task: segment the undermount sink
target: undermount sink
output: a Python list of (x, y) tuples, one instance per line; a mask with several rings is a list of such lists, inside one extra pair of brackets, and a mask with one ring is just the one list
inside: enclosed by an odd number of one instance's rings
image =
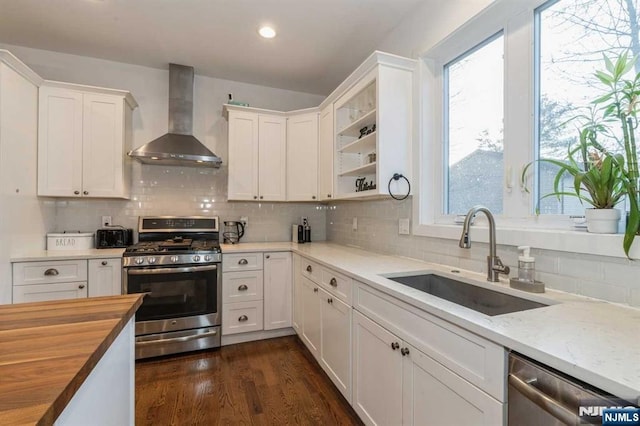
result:
[(427, 274), (400, 276), (386, 276), (388, 279), (421, 291), (482, 313), (492, 316), (544, 307), (548, 305), (470, 284), (434, 274)]

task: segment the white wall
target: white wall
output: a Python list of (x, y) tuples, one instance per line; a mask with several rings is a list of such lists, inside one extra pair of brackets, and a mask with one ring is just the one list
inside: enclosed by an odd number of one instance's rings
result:
[[(237, 219), (241, 216), (249, 216), (249, 226), (243, 241), (281, 241), (290, 239), (291, 224), (300, 222), (300, 216), (309, 216), (313, 240), (325, 240), (326, 215), (324, 206), (308, 203), (240, 203), (227, 201), (227, 169), (204, 169), (142, 165), (134, 161), (131, 200), (56, 199), (36, 197), (36, 143), (37, 121), (33, 121), (30, 138), (11, 138), (8, 143), (2, 142), (2, 197), (0, 201), (1, 238), (0, 253), (0, 303), (9, 303), (11, 299), (11, 281), (9, 256), (44, 248), (46, 232), (69, 230), (94, 231), (101, 226), (100, 215), (112, 215), (114, 223), (135, 228), (139, 215), (219, 215), (222, 220)], [(0, 48), (9, 50), (45, 79), (130, 90), (140, 105), (133, 114), (133, 147), (140, 146), (167, 132), (168, 122), (168, 70), (163, 70), (0, 43)], [(226, 102), (228, 93), (233, 93), (236, 100), (249, 102), (251, 106), (285, 111), (316, 106), (323, 100), (321, 96), (199, 76), (195, 69), (194, 100), (194, 135), (225, 161), (227, 157), (227, 123), (222, 114), (222, 105)], [(23, 183), (20, 194), (15, 194), (16, 182), (11, 176)], [(37, 100), (33, 100), (33, 120), (37, 120)], [(20, 167), (5, 167), (16, 163)]]

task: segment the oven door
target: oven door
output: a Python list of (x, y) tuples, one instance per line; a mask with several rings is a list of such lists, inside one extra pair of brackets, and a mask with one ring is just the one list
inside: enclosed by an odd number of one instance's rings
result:
[(145, 293), (143, 303), (136, 313), (136, 335), (155, 333), (215, 326), (221, 323), (221, 271), (218, 264), (171, 267), (130, 267), (125, 269), (123, 276), (124, 293)]

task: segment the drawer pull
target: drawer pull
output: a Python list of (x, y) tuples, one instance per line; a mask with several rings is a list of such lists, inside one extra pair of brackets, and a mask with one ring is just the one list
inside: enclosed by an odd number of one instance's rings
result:
[(338, 286), (336, 278), (331, 278), (330, 283), (331, 286), (336, 287)]
[(401, 352), (402, 356), (406, 356), (409, 355), (410, 351), (409, 348), (405, 348), (407, 347), (403, 348), (402, 347)]
[(241, 258), (238, 262), (239, 265), (246, 265), (248, 264), (248, 260), (244, 258), (242, 260)]
[(79, 195), (80, 193), (80, 191), (76, 191), (78, 190), (74, 191), (74, 195)]
[(83, 190), (83, 195), (89, 195), (89, 192), (85, 190), (84, 192)]
[(312, 272), (312, 267), (313, 266), (309, 265), (306, 267), (306, 271), (310, 273)]
[(313, 290), (315, 294), (316, 293), (318, 292), (318, 288), (314, 288)]
[(397, 350), (400, 346), (398, 342), (392, 342), (391, 345), (392, 350)]
[(85, 287), (85, 285), (83, 284), (81, 284), (77, 287), (80, 289), (84, 289)]
[(248, 290), (248, 286), (244, 284), (243, 284), (238, 287), (238, 291), (246, 291)]
[(266, 255), (265, 257), (266, 259), (270, 259), (270, 255)]
[(331, 304), (333, 303), (333, 299), (332, 298), (328, 298), (327, 301), (330, 305)]
[(108, 262), (106, 261), (102, 261), (101, 264), (103, 266), (107, 266), (108, 264)]
[(47, 269), (44, 273), (45, 276), (55, 276), (59, 275), (59, 271), (58, 270), (54, 268), (49, 268), (51, 269)]
[(248, 317), (245, 315), (243, 315), (238, 318), (239, 323), (240, 322), (243, 322), (248, 321)]

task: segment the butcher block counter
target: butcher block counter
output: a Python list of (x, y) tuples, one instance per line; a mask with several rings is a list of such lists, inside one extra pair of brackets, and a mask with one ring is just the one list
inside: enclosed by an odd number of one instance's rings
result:
[[(49, 425), (81, 424), (89, 418), (91, 424), (105, 424), (119, 418), (123, 420), (120, 424), (133, 424), (134, 393), (133, 316), (142, 302), (140, 294), (7, 305), (0, 305), (0, 425), (21, 425), (26, 424)], [(122, 391), (125, 395), (117, 396)]]

